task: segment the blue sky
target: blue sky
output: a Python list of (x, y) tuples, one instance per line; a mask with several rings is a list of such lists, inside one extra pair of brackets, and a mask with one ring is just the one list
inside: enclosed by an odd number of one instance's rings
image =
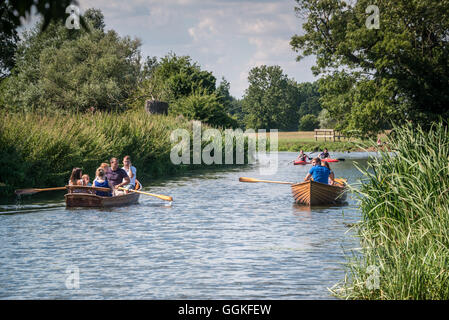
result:
[(231, 95), (240, 98), (248, 86), (247, 79), (248, 72), (252, 67), (264, 64), (269, 65), (280, 65), (288, 76), (299, 82), (316, 81), (310, 69), (314, 62), (314, 58), (310, 57), (300, 62), (295, 61), (296, 56), (289, 44), (292, 35), (301, 33), (302, 22), (295, 14), (294, 9), (296, 2), (291, 0), (180, 0), (78, 0), (81, 13), (92, 7), (101, 9), (105, 18), (106, 29), (113, 29), (123, 36), (128, 35), (142, 40), (142, 56), (163, 56), (171, 51), (179, 55), (188, 55), (204, 69), (213, 72), (219, 82), (223, 75), (231, 84)]

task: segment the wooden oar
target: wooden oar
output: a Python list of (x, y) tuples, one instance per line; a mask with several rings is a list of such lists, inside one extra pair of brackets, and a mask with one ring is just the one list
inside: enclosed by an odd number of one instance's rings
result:
[(71, 186), (67, 186), (64, 188), (71, 189), (91, 190), (100, 191), (111, 192), (113, 191), (109, 188), (102, 187), (86, 186), (73, 185)]
[(15, 194), (18, 195), (29, 195), (45, 191), (57, 191), (69, 189), (84, 189), (102, 191), (111, 191), (111, 189), (107, 188), (96, 187), (90, 186), (82, 186), (75, 185), (71, 186), (58, 187), (48, 188), (35, 188), (21, 189), (15, 190)]
[(248, 182), (252, 183), (259, 182), (271, 183), (284, 184), (295, 184), (292, 182), (276, 181), (266, 180), (262, 180), (251, 178), (244, 177), (240, 177), (239, 180), (241, 182)]
[(66, 187), (55, 187), (51, 188), (35, 188), (21, 189), (15, 190), (15, 194), (18, 195), (25, 195), (39, 193), (37, 192), (49, 191), (66, 190)]
[(170, 196), (161, 195), (149, 193), (137, 190), (129, 189), (129, 190), (125, 188), (121, 187), (118, 187), (118, 189), (125, 191), (127, 190), (128, 191), (142, 194), (151, 196), (156, 197), (163, 200), (168, 201), (173, 201), (173, 198)]

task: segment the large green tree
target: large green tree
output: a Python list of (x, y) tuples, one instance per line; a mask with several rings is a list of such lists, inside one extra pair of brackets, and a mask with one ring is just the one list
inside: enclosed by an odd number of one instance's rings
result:
[(15, 52), (17, 48), (17, 43), (19, 39), (15, 26), (14, 22), (10, 14), (13, 9), (7, 2), (2, 2), (0, 5), (0, 30), (2, 30), (0, 33), (0, 79), (4, 78), (9, 74), (10, 70), (14, 67), (15, 63)]
[[(293, 36), (291, 42), (293, 49), (299, 53), (298, 60), (310, 55), (316, 55), (316, 64), (313, 68), (313, 73), (324, 75), (320, 85), (323, 89), (322, 103), (334, 118), (339, 118), (337, 127), (362, 135), (366, 135), (386, 127), (389, 120), (402, 121), (408, 120), (426, 125), (440, 116), (449, 118), (449, 0), (398, 0), (394, 1), (370, 0), (359, 0), (352, 3), (338, 0), (297, 0), (296, 13), (307, 20), (303, 25), (304, 34)], [(376, 5), (379, 9), (379, 29), (368, 27), (374, 13), (366, 9), (371, 5)]]
[(136, 97), (139, 106), (143, 105), (145, 99), (152, 97), (157, 100), (161, 100), (172, 103), (181, 98), (186, 97), (197, 92), (201, 92), (207, 94), (213, 94), (216, 88), (216, 79), (211, 72), (201, 69), (199, 65), (191, 60), (190, 56), (179, 56), (171, 52), (158, 61), (154, 58), (147, 58), (143, 70), (144, 79), (140, 85)]
[(127, 37), (121, 38), (113, 29), (107, 32), (103, 31), (104, 24), (101, 12), (97, 10), (87, 10), (86, 19), (93, 29), (89, 33), (82, 29), (76, 30), (69, 30), (61, 23), (51, 23), (45, 31), (41, 32), (41, 23), (37, 24), (33, 30), (24, 34), (24, 39), (18, 47), (16, 56), (17, 62), (10, 77), (2, 82), (3, 94), (3, 102), (8, 108), (17, 110), (40, 109), (50, 109), (74, 111), (85, 111), (92, 107), (102, 110), (116, 110), (123, 109), (125, 101), (136, 86), (139, 78), (140, 68), (140, 42)]
[(269, 66), (264, 65), (251, 69), (248, 76), (249, 87), (246, 89), (242, 104), (245, 115), (245, 121), (246, 127), (256, 129), (262, 128), (265, 129), (277, 129), (287, 131), (296, 130), (298, 125), (298, 109), (300, 98), (299, 90), (296, 83), (285, 75), (280, 66)]

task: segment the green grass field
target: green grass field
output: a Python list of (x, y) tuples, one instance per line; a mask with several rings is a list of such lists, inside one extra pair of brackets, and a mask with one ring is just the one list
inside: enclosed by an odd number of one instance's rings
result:
[[(341, 140), (331, 141), (328, 137), (325, 142), (324, 138), (314, 139), (314, 131), (300, 131), (296, 132), (278, 132), (278, 151), (287, 151), (298, 152), (302, 149), (306, 152), (318, 151), (326, 148), (330, 151), (340, 152), (347, 151), (353, 151), (360, 150), (362, 141), (355, 139), (345, 139), (341, 138)], [(267, 137), (269, 137), (270, 133), (267, 133)]]

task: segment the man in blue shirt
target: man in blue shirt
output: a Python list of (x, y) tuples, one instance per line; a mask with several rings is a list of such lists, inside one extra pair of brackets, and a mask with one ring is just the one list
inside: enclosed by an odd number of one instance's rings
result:
[(313, 181), (325, 184), (328, 184), (329, 177), (330, 173), (330, 171), (327, 167), (323, 166), (321, 166), (321, 161), (319, 158), (315, 158), (311, 161), (313, 166), (305, 178), (304, 181), (310, 180), (310, 178), (313, 178)]

